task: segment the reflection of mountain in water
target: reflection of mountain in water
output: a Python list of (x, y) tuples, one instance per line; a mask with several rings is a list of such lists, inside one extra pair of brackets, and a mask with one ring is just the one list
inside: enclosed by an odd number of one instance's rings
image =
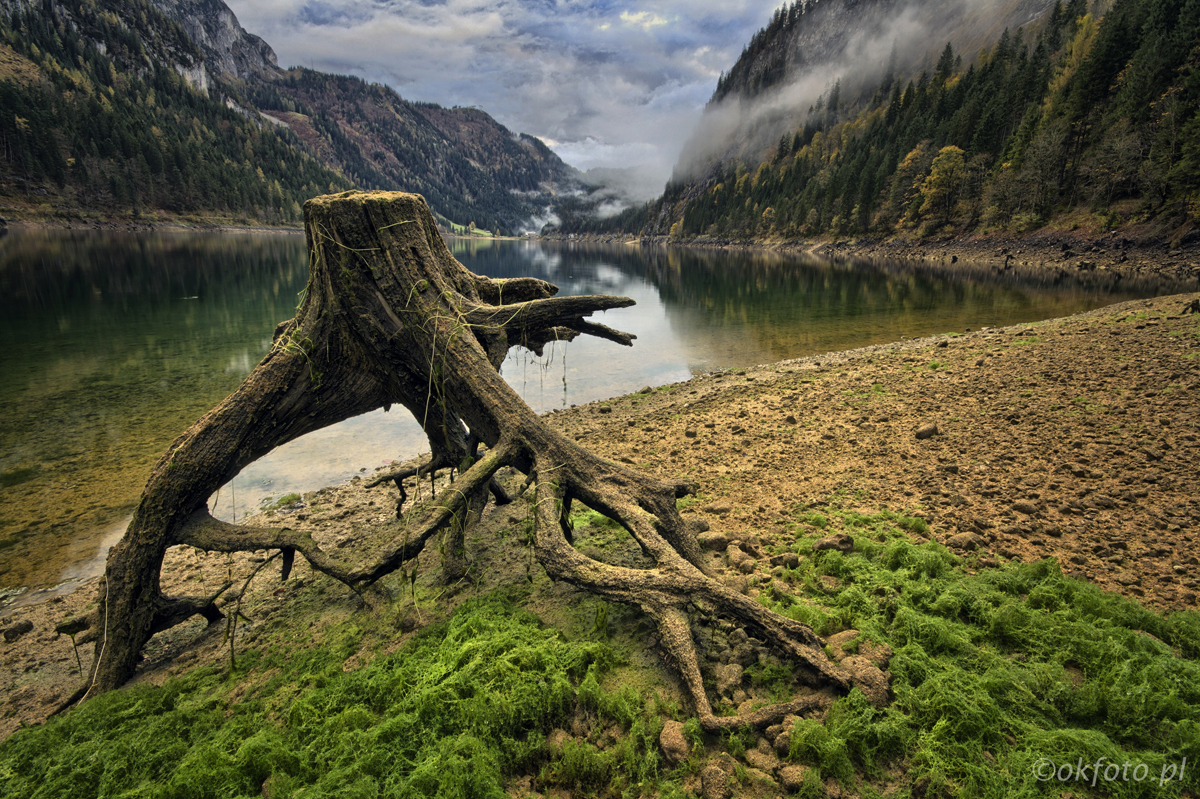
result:
[(632, 282), (643, 283), (640, 250), (614, 247), (536, 242), (520, 242), (511, 244), (468, 250), (464, 247), (452, 251), (472, 271), (495, 278), (535, 277), (553, 283), (559, 287), (561, 296), (599, 293), (624, 294)]
[(79, 311), (99, 298), (150, 297), (161, 303), (192, 296), (210, 302), (274, 301), (280, 289), (303, 283), (308, 270), (303, 237), (291, 234), (94, 233), (23, 232), (0, 241), (0, 314), (32, 313), (77, 302)]
[(0, 586), (54, 578), (61, 565), (91, 558), (102, 535), (133, 506), (151, 465), (177, 435), (234, 388), (266, 352), (274, 325), (292, 315), (308, 272), (304, 238), (291, 235), (113, 234), (21, 231), (0, 241), (0, 375), (0, 406), (6, 411), (0, 417)]
[(518, 251), (493, 250), (471, 259), (472, 268), (500, 278), (528, 274), (558, 283), (565, 293), (629, 293), (631, 285), (648, 285), (657, 291), (671, 328), (692, 369), (753, 364), (943, 332), (1049, 318), (1138, 297), (1176, 291), (1176, 287), (1149, 281), (1130, 282), (1108, 273), (1070, 274), (1045, 270), (1025, 270), (964, 263), (949, 267), (897, 261), (827, 261), (799, 255), (765, 251), (688, 250), (565, 243), (551, 246), (526, 244)]
[(751, 351), (757, 351), (759, 363), (898, 340), (902, 338), (1055, 317), (1126, 299), (1161, 293), (1163, 286), (1119, 286), (1110, 275), (1089, 275), (1075, 282), (1042, 273), (993, 270), (982, 266), (952, 270), (907, 262), (826, 261), (776, 253), (739, 253), (669, 250), (647, 255), (645, 263), (647, 277), (659, 288), (672, 323), (698, 362), (707, 366), (747, 364)]
[[(267, 350), (276, 324), (292, 315), (308, 273), (304, 238), (292, 235), (15, 233), (0, 240), (0, 408), (0, 588), (52, 582), (67, 569), (93, 557), (134, 504), (150, 467), (174, 437), (231, 391)], [(632, 349), (588, 337), (552, 349), (540, 361), (517, 349), (503, 367), (506, 379), (537, 410), (562, 407), (683, 380), (690, 370), (749, 365), (912, 336), (1054, 317), (1125, 299), (1177, 290), (1172, 286), (1116, 284), (1102, 272), (1076, 280), (1046, 272), (1033, 274), (956, 265), (953, 271), (895, 263), (826, 262), (769, 252), (740, 252), (472, 240), (456, 246), (456, 254), (471, 270), (499, 278), (533, 276), (556, 283), (564, 294), (603, 293), (631, 296), (638, 305), (597, 316), (598, 321), (639, 336)], [(415, 455), (424, 442), (410, 416), (376, 411), (297, 440), (250, 466), (212, 504), (222, 518), (239, 518), (266, 497), (318, 488), (389, 459)]]

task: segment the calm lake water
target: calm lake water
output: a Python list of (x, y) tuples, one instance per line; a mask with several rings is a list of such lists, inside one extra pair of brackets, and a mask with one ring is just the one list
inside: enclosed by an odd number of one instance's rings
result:
[[(0, 593), (68, 584), (101, 571), (103, 553), (123, 532), (151, 466), (174, 437), (235, 388), (268, 350), (275, 324), (292, 316), (308, 273), (304, 237), (297, 234), (142, 234), (17, 232), (0, 242)], [(952, 273), (894, 263), (828, 262), (773, 253), (704, 252), (562, 243), (456, 241), (451, 248), (468, 269), (495, 277), (535, 276), (559, 284), (562, 294), (609, 293), (633, 297), (638, 305), (594, 317), (606, 324), (638, 335), (633, 348), (585, 338), (549, 349), (540, 360), (525, 351), (511, 353), (502, 374), (540, 412), (686, 379), (697, 372), (744, 366), (917, 336), (1050, 318), (1135, 298), (1175, 292), (1174, 285), (1120, 283), (1118, 291), (1102, 276), (1085, 285), (961, 265)], [(418, 427), (406, 411), (373, 412), (293, 442), (250, 466), (209, 503), (225, 519), (239, 519), (273, 497), (315, 489), (428, 450)]]

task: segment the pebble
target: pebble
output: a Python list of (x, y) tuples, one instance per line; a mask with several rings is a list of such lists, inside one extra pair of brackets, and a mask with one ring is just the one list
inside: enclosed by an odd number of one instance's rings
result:
[(734, 662), (717, 667), (715, 671), (717, 692), (719, 696), (730, 696), (735, 689), (740, 687), (744, 672), (742, 666)]
[[(780, 761), (774, 752), (767, 745), (746, 752), (745, 759), (748, 764), (764, 772), (770, 773), (779, 767)], [(766, 741), (762, 739), (761, 743), (765, 745)]]
[(985, 543), (984, 539), (980, 536), (971, 532), (963, 532), (950, 537), (947, 541), (947, 546), (951, 548), (967, 551), (972, 551), (983, 547)]
[(813, 547), (814, 551), (833, 550), (844, 552), (849, 552), (853, 550), (854, 543), (852, 537), (844, 533), (836, 533), (836, 534), (823, 538), (814, 543)]
[(690, 752), (690, 747), (687, 740), (683, 734), (683, 724), (673, 720), (667, 720), (661, 733), (659, 743), (665, 759), (670, 766), (674, 766), (685, 760)]
[(732, 794), (732, 789), (730, 783), (737, 766), (736, 762), (726, 753), (722, 753), (709, 761), (700, 772), (702, 799), (728, 799)]
[(26, 619), (16, 623), (4, 629), (3, 632), (4, 640), (9, 643), (13, 642), (34, 629), (34, 625), (30, 620)]
[(799, 765), (790, 765), (779, 768), (778, 775), (782, 786), (786, 792), (791, 793), (797, 792), (803, 787), (806, 775), (809, 770), (807, 766)]
[(936, 435), (940, 432), (936, 423), (930, 422), (923, 424), (915, 431), (915, 435), (918, 440), (923, 440), (928, 439)]

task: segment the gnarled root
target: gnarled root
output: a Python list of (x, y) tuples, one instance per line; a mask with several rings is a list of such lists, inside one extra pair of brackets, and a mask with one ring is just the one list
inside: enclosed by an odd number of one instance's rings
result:
[[(116, 688), (132, 675), (140, 650), (154, 632), (197, 612), (216, 619), (215, 598), (170, 599), (159, 591), (159, 572), (167, 546), (185, 544), (211, 551), (283, 551), (285, 580), (295, 553), (378, 608), (389, 600), (379, 581), (411, 561), (440, 532), (445, 578), (456, 581), (468, 573), (463, 546), (466, 531), (479, 520), (489, 495), (508, 501), (494, 476), (505, 465), (524, 473), (535, 490), (536, 556), (550, 576), (611, 600), (639, 606), (654, 622), (707, 730), (744, 724), (765, 725), (812, 702), (786, 703), (741, 717), (716, 718), (705, 694), (686, 612), (690, 608), (734, 619), (790, 654), (813, 684), (848, 690), (852, 680), (824, 657), (821, 640), (805, 625), (775, 614), (708, 576), (696, 539), (676, 510), (676, 499), (691, 490), (685, 485), (664, 483), (589, 453), (545, 425), (497, 373), (510, 347), (521, 345), (538, 353), (546, 343), (588, 334), (629, 346), (634, 337), (585, 319), (596, 311), (632, 305), (632, 299), (604, 296), (555, 298), (555, 286), (536, 279), (499, 281), (470, 273), (450, 255), (423, 200), (415, 195), (353, 192), (311, 200), (304, 208), (311, 259), (309, 288), (295, 318), (277, 327), (274, 347), (237, 390), (174, 442), (153, 470), (126, 536), (110, 551), (99, 609), (91, 619), (97, 640), (89, 691)], [(207, 498), (254, 459), (303, 434), (364, 412), (399, 403), (421, 423), (432, 447), (430, 461), (379, 474), (372, 483), (395, 482), (405, 500), (404, 480), (457, 469), (459, 478), (405, 512), (390, 538), (367, 551), (327, 553), (308, 534), (285, 528), (254, 528), (217, 521), (207, 511)], [(646, 570), (618, 567), (587, 558), (572, 546), (567, 516), (575, 500), (620, 522), (655, 564)]]

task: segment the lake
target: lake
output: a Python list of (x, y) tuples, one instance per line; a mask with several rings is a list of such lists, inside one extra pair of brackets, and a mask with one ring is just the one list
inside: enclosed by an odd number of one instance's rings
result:
[[(19, 231), (0, 240), (0, 596), (27, 601), (101, 572), (105, 550), (122, 534), (151, 466), (175, 437), (236, 387), (268, 350), (275, 325), (292, 316), (308, 273), (304, 236), (290, 233), (95, 233)], [(539, 412), (687, 379), (698, 372), (750, 365), (919, 336), (1063, 316), (1121, 301), (1183, 290), (1170, 284), (1114, 282), (1107, 275), (1087, 275), (1084, 283), (960, 263), (953, 271), (901, 263), (830, 262), (771, 252), (703, 251), (561, 242), (454, 240), (451, 248), (468, 269), (495, 277), (535, 276), (558, 284), (562, 294), (610, 293), (632, 297), (638, 304), (596, 316), (597, 321), (638, 335), (632, 349), (588, 338), (548, 348), (541, 359), (524, 350), (511, 352), (501, 371), (512, 386)], [(428, 450), (418, 425), (398, 406), (389, 413), (372, 412), (290, 443), (248, 467), (209, 502), (217, 516), (234, 520), (287, 493), (312, 490)]]

